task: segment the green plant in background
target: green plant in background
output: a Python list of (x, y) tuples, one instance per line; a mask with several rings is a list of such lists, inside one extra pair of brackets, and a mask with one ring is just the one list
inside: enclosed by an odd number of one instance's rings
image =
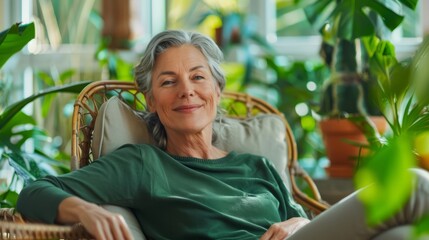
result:
[[(365, 205), (369, 223), (373, 224), (384, 220), (393, 215), (405, 203), (411, 191), (412, 179), (408, 169), (417, 165), (416, 156), (417, 144), (423, 144), (417, 141), (418, 137), (429, 133), (429, 97), (427, 93), (429, 89), (428, 67), (429, 61), (429, 39), (424, 40), (411, 61), (396, 62), (394, 47), (390, 42), (381, 40), (375, 37), (368, 37), (364, 41), (369, 53), (370, 67), (377, 78), (377, 105), (384, 117), (390, 125), (391, 132), (385, 136), (384, 145), (371, 145), (373, 154), (364, 159), (355, 177), (356, 186), (360, 188), (372, 184), (374, 191), (359, 195)], [(429, 215), (416, 223), (416, 234), (429, 233), (427, 226)], [(419, 151), (429, 152), (429, 145), (424, 145)]]
[(123, 58), (120, 55), (117, 51), (108, 49), (107, 39), (100, 43), (98, 48), (95, 54), (95, 57), (99, 63), (100, 67), (107, 70), (107, 75), (108, 79), (113, 80), (118, 80), (133, 81), (134, 77), (133, 72), (134, 64), (127, 61)]
[[(19, 187), (23, 179), (24, 184), (48, 173), (53, 174), (56, 172), (64, 172), (68, 171), (68, 166), (64, 163), (54, 160), (39, 149), (34, 149), (31, 145), (39, 140), (48, 138), (48, 135), (43, 130), (38, 127), (33, 117), (26, 114), (21, 110), (28, 104), (40, 97), (50, 94), (60, 92), (78, 93), (90, 82), (80, 82), (58, 87), (50, 88), (16, 102), (11, 104), (1, 102), (0, 105), (3, 106), (0, 116), (0, 173), (7, 175), (12, 170), (11, 178), (11, 182), (7, 183), (5, 178), (2, 175), (0, 202), (0, 207), (14, 207), (18, 193)], [(28, 24), (15, 24), (10, 28), (0, 33), (0, 58), (1, 66), (14, 54), (22, 49), (34, 36), (34, 23)], [(12, 166), (11, 170), (8, 166)]]
[[(63, 126), (71, 126), (71, 118), (74, 106), (75, 96), (70, 94), (59, 93), (55, 94), (49, 94), (42, 97), (34, 102), (34, 113), (33, 115), (39, 127), (43, 128), (51, 137), (47, 138), (46, 141), (39, 141), (40, 146), (35, 146), (38, 148), (43, 150), (43, 152), (50, 156), (57, 156), (63, 159), (69, 159), (69, 149), (65, 149), (69, 144), (68, 140), (71, 139), (71, 133), (69, 128)], [(36, 73), (37, 82), (36, 83), (37, 89), (42, 89), (58, 87), (72, 83), (74, 78), (76, 78), (76, 70), (72, 69), (69, 69), (59, 73), (56, 68), (52, 68), (50, 72), (38, 71)]]
[[(365, 48), (361, 48), (362, 55), (359, 56), (357, 49), (358, 40), (365, 36), (380, 35), (382, 31), (377, 30), (386, 26), (388, 30), (392, 31), (400, 25), (404, 18), (403, 11), (404, 8), (415, 9), (418, 0), (397, 0), (383, 1), (363, 0), (359, 1), (351, 0), (305, 0), (308, 4), (304, 10), (309, 21), (318, 29), (320, 29), (324, 42), (322, 52), (328, 65), (332, 68), (332, 74), (323, 94), (321, 100), (320, 112), (322, 115), (335, 116), (344, 116), (352, 114), (358, 114), (365, 115), (378, 113), (377, 108), (373, 106), (371, 99), (371, 93), (376, 83), (365, 62), (367, 53)], [(358, 67), (358, 62), (363, 61), (361, 71)], [(360, 60), (356, 59), (361, 56)]]
[[(268, 69), (268, 73), (259, 78), (256, 75), (253, 80), (245, 89), (246, 92), (266, 100), (278, 108), (287, 118), (296, 139), (298, 149), (299, 159), (310, 158), (318, 160), (324, 155), (323, 145), (321, 143), (320, 136), (316, 130), (316, 121), (311, 111), (312, 105), (316, 104), (319, 97), (317, 89), (321, 88), (323, 80), (329, 75), (329, 69), (322, 63), (318, 61), (299, 61), (289, 62), (282, 58), (267, 55), (264, 59), (266, 64), (264, 71)], [(272, 79), (267, 81), (267, 77)]]
[[(55, 74), (50, 74), (46, 72), (40, 71), (36, 72), (37, 77), (40, 81), (39, 82), (39, 88), (43, 89), (45, 88), (49, 88), (64, 85), (70, 83), (71, 83), (71, 78), (76, 74), (76, 70), (72, 69), (68, 69), (70, 70), (65, 70), (64, 72)], [(54, 107), (58, 104), (54, 103), (56, 95), (47, 95), (42, 98), (42, 110), (41, 108), (42, 117), (45, 118), (48, 116), (49, 112), (53, 110), (53, 109), (57, 109), (59, 107)], [(65, 104), (60, 104), (63, 105)]]

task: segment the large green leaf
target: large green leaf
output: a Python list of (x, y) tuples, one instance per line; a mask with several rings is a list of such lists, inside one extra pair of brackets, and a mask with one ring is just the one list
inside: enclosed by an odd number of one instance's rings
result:
[(88, 85), (92, 81), (86, 81), (82, 82), (79, 82), (57, 87), (49, 88), (36, 94), (30, 96), (7, 107), (0, 115), (0, 129), (4, 127), (13, 117), (16, 114), (24, 107), (29, 103), (40, 97), (48, 94), (60, 92), (77, 93), (81, 92), (84, 87)]
[(7, 60), (14, 54), (22, 49), (29, 41), (35, 37), (35, 32), (34, 23), (24, 24), (16, 23), (6, 30), (0, 33), (0, 69), (4, 65)]
[(332, 24), (336, 23), (339, 25), (336, 33), (337, 37), (350, 40), (374, 34), (374, 24), (369, 15), (368, 9), (376, 12), (387, 28), (394, 30), (402, 22), (404, 17), (403, 9), (405, 6), (414, 10), (417, 4), (417, 0), (333, 0), (322, 0), (318, 1), (314, 0), (307, 0), (307, 5), (304, 10), (308, 20), (312, 24), (318, 29), (322, 29), (323, 26), (328, 23)]

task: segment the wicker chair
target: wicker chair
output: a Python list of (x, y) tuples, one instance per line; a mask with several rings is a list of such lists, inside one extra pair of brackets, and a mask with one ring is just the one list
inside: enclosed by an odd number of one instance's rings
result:
[[(93, 154), (91, 149), (92, 135), (98, 111), (103, 103), (113, 96), (117, 96), (126, 102), (135, 110), (144, 110), (145, 104), (143, 94), (137, 90), (134, 82), (115, 81), (112, 80), (108, 81), (100, 81), (94, 82), (86, 87), (79, 95), (75, 103), (72, 122), (72, 133), (71, 166), (72, 170), (78, 169), (90, 163), (94, 160)], [(259, 114), (267, 113), (279, 115), (283, 119), (286, 129), (286, 142), (288, 150), (288, 154), (287, 158), (288, 162), (287, 170), (290, 177), (291, 191), (296, 201), (305, 207), (312, 213), (316, 215), (323, 211), (329, 207), (322, 199), (316, 186), (313, 181), (298, 164), (296, 143), (289, 125), (283, 114), (267, 103), (259, 99), (243, 93), (225, 92), (222, 97), (222, 106), (226, 111), (228, 116), (242, 119)], [(1, 209), (1, 214), (3, 222), (0, 222), (0, 238), (11, 239), (21, 238), (42, 239), (53, 237), (71, 239), (88, 238), (89, 235), (84, 231), (80, 225), (72, 226), (60, 226), (43, 224), (25, 223), (20, 216), (11, 209)], [(306, 182), (311, 192), (311, 197), (300, 190), (297, 184), (298, 178)]]

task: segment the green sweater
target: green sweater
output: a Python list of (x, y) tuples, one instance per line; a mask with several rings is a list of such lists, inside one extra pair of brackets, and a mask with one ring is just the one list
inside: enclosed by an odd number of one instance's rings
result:
[(73, 195), (97, 204), (111, 204), (129, 208), (133, 211), (145, 234), (150, 239), (257, 239), (274, 223), (284, 221), (292, 217), (305, 216), (303, 209), (293, 201), (276, 171), (269, 161), (259, 156), (232, 152), (223, 158), (212, 160), (173, 156), (156, 147), (148, 145), (126, 145), (79, 170), (57, 177), (50, 176), (33, 182), (21, 192), (16, 209), (28, 219), (50, 223), (55, 222), (58, 206), (62, 200)]

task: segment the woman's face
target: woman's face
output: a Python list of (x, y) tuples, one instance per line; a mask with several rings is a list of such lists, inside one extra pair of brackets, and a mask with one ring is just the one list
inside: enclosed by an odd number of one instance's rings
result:
[(211, 125), (216, 115), (217, 108), (220, 98), (220, 90), (213, 77), (206, 59), (202, 53), (196, 48), (190, 45), (183, 45), (179, 47), (173, 47), (158, 55), (152, 74), (152, 98), (147, 100), (150, 111), (157, 113), (168, 134), (174, 131), (180, 134), (191, 134), (198, 133), (206, 129), (211, 129)]

